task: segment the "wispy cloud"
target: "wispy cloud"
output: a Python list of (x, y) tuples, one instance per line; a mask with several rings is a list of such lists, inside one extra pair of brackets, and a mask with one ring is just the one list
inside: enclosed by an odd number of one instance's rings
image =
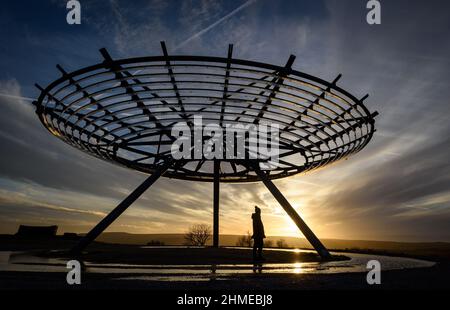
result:
[(38, 213), (40, 209), (44, 209), (61, 212), (81, 214), (92, 215), (99, 217), (103, 217), (106, 216), (106, 213), (100, 211), (92, 210), (86, 210), (67, 207), (51, 204), (39, 202), (36, 201), (23, 196), (17, 195), (12, 195), (13, 193), (1, 190), (0, 191), (0, 204), (3, 206), (7, 205), (11, 205), (17, 207), (25, 207), (29, 208), (31, 207), (35, 209)]
[(22, 101), (27, 101), (31, 102), (36, 100), (36, 99), (28, 97), (12, 95), (10, 94), (0, 93), (0, 97), (4, 97), (8, 98), (17, 99), (21, 101), (24, 100)]

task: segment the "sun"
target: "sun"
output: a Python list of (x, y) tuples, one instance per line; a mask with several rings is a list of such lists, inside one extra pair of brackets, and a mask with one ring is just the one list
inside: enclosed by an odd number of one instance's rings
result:
[(283, 219), (283, 225), (281, 229), (281, 233), (283, 236), (298, 237), (300, 233), (300, 231), (299, 229), (293, 221), (288, 216), (284, 216)]

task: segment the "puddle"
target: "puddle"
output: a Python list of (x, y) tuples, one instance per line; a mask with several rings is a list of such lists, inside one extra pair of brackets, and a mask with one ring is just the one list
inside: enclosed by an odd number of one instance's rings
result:
[[(339, 252), (332, 254), (348, 256), (350, 260), (343, 261), (323, 262), (291, 263), (233, 264), (201, 265), (148, 265), (126, 264), (104, 264), (84, 262), (85, 272), (91, 273), (112, 274), (116, 280), (172, 281), (195, 281), (226, 280), (237, 276), (257, 274), (261, 273), (266, 274), (327, 274), (357, 272), (367, 272), (366, 265), (369, 260), (378, 260), (381, 264), (383, 270), (432, 267), (435, 262), (409, 258)], [(67, 272), (66, 260), (55, 258), (46, 258), (38, 257), (22, 252), (0, 251), (0, 271), (56, 272)], [(308, 250), (288, 249), (282, 251), (307, 252), (313, 252)], [(274, 250), (279, 251), (279, 249), (267, 249), (267, 251)]]

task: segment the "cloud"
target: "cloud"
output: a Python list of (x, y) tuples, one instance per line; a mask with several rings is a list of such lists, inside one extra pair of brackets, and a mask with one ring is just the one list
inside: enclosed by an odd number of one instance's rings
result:
[[(8, 196), (2, 191), (0, 198), (0, 203), (4, 208), (8, 206), (31, 208), (30, 207), (40, 210), (42, 213), (42, 209), (67, 213), (71, 213), (87, 215), (93, 215), (101, 218), (102, 217), (106, 216), (106, 213), (98, 211), (92, 210), (85, 210), (65, 207), (48, 204), (40, 203), (36, 203), (36, 201), (33, 201), (26, 198), (20, 198), (16, 196), (14, 197)], [(19, 211), (16, 208), (14, 211), (15, 212)]]
[[(53, 188), (83, 192), (115, 197), (120, 197), (112, 188), (134, 186), (142, 177), (120, 168), (111, 169), (111, 165), (76, 150), (70, 146), (52, 136), (43, 126), (37, 118), (32, 105), (20, 99), (22, 96), (18, 82), (14, 80), (7, 81), (0, 81), (0, 92), (10, 94), (14, 97), (0, 97), (0, 104), (2, 111), (0, 118), (0, 138), (3, 146), (2, 159), (0, 163), (0, 176), (20, 181), (32, 182)], [(119, 176), (126, 176), (128, 181), (124, 184), (120, 180)]]

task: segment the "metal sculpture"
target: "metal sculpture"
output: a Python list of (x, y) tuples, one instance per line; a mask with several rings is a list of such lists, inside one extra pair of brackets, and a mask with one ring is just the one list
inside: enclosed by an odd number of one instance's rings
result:
[[(161, 176), (185, 180), (213, 182), (214, 195), (213, 246), (219, 246), (219, 182), (251, 182), (262, 181), (294, 221), (308, 240), (323, 258), (330, 254), (273, 183), (273, 179), (283, 178), (322, 167), (359, 151), (369, 142), (374, 132), (374, 118), (378, 112), (370, 113), (363, 103), (367, 95), (360, 100), (336, 85), (341, 76), (337, 76), (331, 83), (310, 75), (291, 69), (296, 56), (291, 55), (284, 67), (232, 58), (233, 46), (229, 46), (227, 57), (181, 56), (168, 54), (165, 43), (161, 42), (163, 55), (157, 56), (113, 60), (106, 49), (100, 49), (104, 62), (69, 73), (59, 66), (62, 76), (44, 89), (38, 85), (41, 93), (35, 104), (36, 112), (44, 126), (54, 135), (76, 148), (102, 159), (151, 175), (106, 217), (83, 238), (72, 252), (79, 253), (103, 231)], [(175, 160), (171, 154), (171, 146), (176, 138), (172, 134), (173, 125), (182, 122), (193, 127), (194, 116), (201, 116), (203, 120), (222, 127), (239, 124), (245, 125), (276, 124), (279, 129), (279, 151), (278, 166), (269, 170), (261, 170), (258, 161), (240, 158), (236, 159), (223, 158), (217, 159), (198, 158)]]

